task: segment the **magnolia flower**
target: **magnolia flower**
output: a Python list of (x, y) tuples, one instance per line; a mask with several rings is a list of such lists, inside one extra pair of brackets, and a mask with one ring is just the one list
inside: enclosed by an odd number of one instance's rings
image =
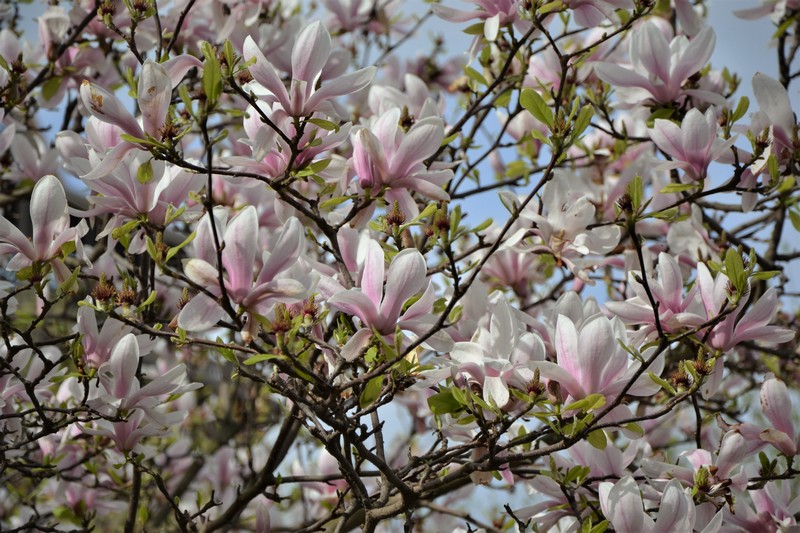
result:
[[(137, 90), (139, 107), (142, 112), (143, 127), (116, 96), (88, 80), (82, 82), (80, 90), (81, 101), (87, 110), (100, 121), (119, 127), (124, 133), (141, 140), (149, 136), (162, 141), (159, 131), (166, 121), (173, 89), (191, 68), (203, 66), (198, 59), (188, 55), (180, 55), (162, 64), (147, 60), (142, 67)], [(138, 146), (147, 149), (147, 147), (125, 141), (115, 146), (109, 153), (104, 156), (102, 161), (86, 175), (82, 176), (83, 180), (99, 178), (112, 171), (129, 151)]]
[[(184, 203), (191, 193), (201, 188), (204, 183), (204, 177), (196, 173), (191, 173), (175, 166), (168, 166), (162, 161), (152, 159), (149, 153), (134, 149), (111, 172), (96, 179), (85, 180), (85, 184), (97, 194), (88, 197), (91, 207), (85, 211), (74, 210), (73, 213), (85, 217), (95, 217), (106, 214), (111, 215), (105, 227), (97, 238), (101, 238), (109, 234), (115, 229), (132, 220), (146, 220), (155, 227), (163, 228), (166, 224), (170, 206), (177, 208)], [(138, 228), (127, 250), (133, 254), (145, 252), (146, 247), (146, 229)], [(149, 173), (142, 179), (141, 168), (149, 168)]]
[(761, 431), (758, 436), (760, 440), (771, 443), (776, 449), (790, 457), (797, 455), (800, 444), (800, 433), (795, 431), (792, 415), (793, 411), (791, 397), (785, 383), (772, 375), (762, 383), (760, 394), (762, 411), (773, 427)]
[(533, 377), (530, 367), (531, 362), (544, 360), (545, 355), (544, 344), (538, 336), (524, 331), (512, 313), (512, 309), (507, 300), (503, 297), (494, 308), (488, 330), (481, 329), (476, 332), (473, 342), (457, 342), (449, 355), (453, 363), (452, 370), (466, 375), (481, 386), (484, 399), (500, 408), (506, 407), (510, 400), (509, 385), (523, 391), (526, 385)]
[(768, 129), (770, 145), (761, 156), (750, 167), (754, 174), (760, 174), (765, 168), (769, 155), (774, 154), (780, 163), (786, 159), (785, 154), (793, 153), (793, 144), (795, 121), (788, 93), (785, 87), (778, 81), (757, 71), (752, 80), (753, 91), (759, 106), (759, 111), (753, 115), (750, 130), (757, 135), (761, 134), (763, 130)]
[(737, 138), (733, 137), (725, 141), (720, 140), (717, 136), (718, 125), (713, 107), (709, 107), (704, 114), (694, 108), (687, 113), (680, 126), (669, 120), (657, 119), (653, 128), (650, 132), (651, 140), (664, 152), (674, 160), (660, 165), (659, 169), (681, 168), (685, 170), (690, 177), (696, 180), (705, 180), (708, 167), (710, 163), (719, 159), (727, 153)]
[(385, 197), (388, 202), (398, 201), (401, 209), (406, 215), (416, 216), (418, 209), (408, 190), (412, 190), (434, 200), (447, 201), (450, 197), (441, 187), (453, 177), (452, 170), (432, 170), (426, 167), (424, 161), (438, 150), (444, 138), (444, 123), (439, 117), (428, 117), (418, 121), (406, 132), (400, 127), (401, 109), (393, 108), (382, 115), (370, 129), (360, 128), (354, 133), (352, 162), (362, 188), (370, 188), (377, 190), (383, 187), (390, 188)]
[[(669, 254), (662, 252), (659, 256), (655, 277), (648, 275), (647, 280), (653, 298), (658, 306), (658, 314), (660, 323), (665, 332), (670, 333), (688, 327), (702, 325), (703, 319), (696, 314), (697, 309), (695, 296), (697, 289), (696, 284), (684, 297), (683, 290), (683, 277), (677, 260)], [(656, 331), (655, 322), (655, 314), (643, 284), (637, 278), (641, 273), (629, 272), (629, 286), (636, 296), (623, 302), (608, 302), (605, 307), (627, 324), (639, 324), (645, 326), (636, 333), (646, 340)]]
[(590, 254), (604, 255), (612, 251), (617, 245), (621, 236), (620, 228), (614, 225), (607, 225), (591, 228), (588, 227), (596, 221), (594, 205), (584, 193), (570, 188), (570, 175), (558, 172), (555, 179), (545, 185), (542, 192), (542, 203), (545, 208), (544, 215), (531, 206), (520, 213), (520, 218), (534, 222), (532, 233), (540, 237), (544, 244), (520, 247), (528, 251), (550, 253), (565, 264), (574, 274), (585, 281), (590, 281), (584, 269), (590, 266), (590, 261), (584, 257)]
[[(418, 334), (425, 334), (430, 328), (434, 297), (433, 287), (426, 278), (426, 263), (421, 253), (415, 249), (406, 249), (395, 255), (386, 271), (383, 250), (378, 242), (370, 240), (367, 247), (360, 287), (335, 292), (328, 301), (331, 306), (359, 318), (363, 326), (348, 341), (341, 351), (342, 357), (349, 361), (353, 361), (370, 342), (373, 331), (387, 338), (392, 338), (398, 328)], [(449, 336), (442, 332), (427, 341), (442, 349), (448, 349), (451, 344)], [(408, 299), (424, 290), (424, 294), (403, 312), (403, 306)]]
[(18, 228), (4, 217), (0, 215), (0, 254), (15, 253), (6, 266), (8, 271), (18, 271), (25, 267), (45, 262), (51, 265), (58, 280), (63, 281), (69, 277), (70, 271), (58, 257), (64, 244), (71, 241), (75, 243), (79, 256), (85, 259), (80, 238), (89, 230), (84, 220), (75, 227), (70, 227), (70, 220), (65, 192), (63, 186), (55, 176), (47, 175), (37, 182), (33, 189), (30, 202), (30, 212), (33, 229), (32, 241), (28, 239)]
[[(436, 15), (446, 20), (454, 22), (465, 22), (475, 19), (484, 20), (484, 36), (487, 41), (493, 41), (498, 37), (500, 27), (515, 23), (524, 34), (523, 27), (529, 27), (529, 23), (519, 18), (519, 0), (473, 0), (478, 5), (479, 9), (468, 11), (459, 10), (439, 4), (434, 4), (433, 10)], [(471, 50), (474, 51), (477, 43), (473, 43)]]
[[(272, 251), (263, 251), (260, 268), (256, 272), (256, 261), (259, 248), (259, 226), (255, 207), (248, 206), (226, 223), (225, 219), (217, 218), (222, 211), (216, 209), (214, 213), (217, 229), (222, 232), (222, 268), (228, 277), (223, 279), (227, 295), (233, 303), (239, 304), (246, 314), (247, 322), (242, 333), (245, 342), (249, 342), (258, 330), (259, 324), (256, 316), (263, 316), (275, 302), (283, 301), (289, 303), (304, 299), (311, 282), (296, 272), (287, 275), (300, 256), (305, 241), (302, 226), (296, 218), (291, 217), (276, 237)], [(210, 221), (208, 213), (198, 227), (194, 245), (196, 257), (185, 261), (183, 270), (189, 278), (216, 296), (220, 295), (219, 276), (216, 264), (216, 254)], [(225, 315), (225, 311), (217, 300), (201, 292), (191, 299), (177, 317), (177, 326), (188, 331), (202, 331), (210, 328)]]
[[(122, 338), (132, 332), (132, 327), (112, 318), (107, 318), (99, 330), (95, 312), (90, 306), (82, 306), (78, 309), (77, 318), (77, 323), (75, 331), (80, 334), (84, 353), (84, 359), (89, 367), (98, 368), (110, 359), (112, 351)], [(147, 335), (137, 335), (136, 339), (140, 353), (149, 353), (152, 343)]]
[(566, 0), (565, 4), (573, 11), (575, 21), (578, 25), (587, 28), (599, 26), (606, 18), (613, 21), (617, 20), (615, 11), (619, 9), (634, 9), (634, 4), (632, 0)]
[[(655, 522), (645, 511), (639, 487), (633, 477), (629, 475), (621, 479), (615, 484), (608, 482), (601, 483), (599, 489), (600, 502), (603, 512), (618, 533), (638, 533), (645, 531), (656, 533), (692, 533), (696, 521), (695, 506), (688, 488), (683, 488), (677, 480), (671, 480), (663, 490)], [(720, 511), (702, 531), (702, 533), (714, 533), (720, 530), (723, 515)]]
[[(773, 343), (781, 343), (791, 341), (795, 336), (795, 332), (789, 329), (768, 325), (777, 312), (779, 303), (777, 290), (771, 287), (760, 298), (743, 316), (739, 318), (745, 308), (744, 301), (739, 302), (734, 311), (728, 315), (713, 327), (709, 335), (704, 332), (699, 333), (699, 338), (704, 338), (709, 346), (722, 351), (728, 351), (740, 342), (749, 341), (763, 341)], [(728, 306), (729, 277), (720, 272), (714, 279), (705, 264), (699, 263), (697, 269), (697, 283), (704, 309), (703, 323), (716, 317)]]
[(285, 112), (294, 117), (308, 116), (317, 111), (322, 111), (330, 115), (335, 115), (333, 107), (328, 100), (334, 97), (355, 93), (369, 85), (376, 72), (375, 67), (368, 67), (326, 82), (319, 87), (318, 82), (331, 54), (331, 37), (324, 25), (317, 20), (304, 28), (297, 37), (292, 52), (291, 84), (288, 91), (272, 64), (264, 55), (254, 40), (249, 35), (244, 44), (243, 55), (247, 61), (256, 60), (249, 70), (255, 81), (269, 92), (267, 101), (278, 102)]
[[(627, 335), (622, 323), (616, 320), (610, 320), (599, 313), (587, 319), (578, 330), (571, 319), (563, 315), (558, 317), (555, 336), (555, 343), (557, 363), (544, 361), (536, 364), (542, 376), (557, 382), (570, 398), (564, 401), (579, 400), (591, 394), (601, 394), (610, 402), (617, 397), (637, 372), (641, 363), (632, 361), (628, 353), (620, 346), (620, 342), (627, 343)], [(626, 393), (635, 396), (649, 396), (658, 392), (660, 386), (654, 383), (647, 374), (642, 374)], [(663, 357), (659, 356), (647, 369), (658, 375), (662, 373), (664, 364)], [(647, 351), (644, 356), (647, 360)]]
[(700, 70), (708, 61), (714, 49), (715, 35), (711, 27), (706, 26), (690, 41), (684, 36), (676, 36), (669, 44), (663, 34), (653, 22), (645, 22), (635, 31), (630, 41), (630, 55), (632, 70), (612, 63), (599, 62), (595, 66), (595, 71), (602, 80), (616, 87), (640, 89), (630, 97), (638, 102), (647, 99), (666, 104), (678, 100), (684, 95), (695, 96), (717, 105), (724, 105), (725, 101), (722, 97), (711, 92), (691, 89), (683, 90), (682, 86), (685, 80)]

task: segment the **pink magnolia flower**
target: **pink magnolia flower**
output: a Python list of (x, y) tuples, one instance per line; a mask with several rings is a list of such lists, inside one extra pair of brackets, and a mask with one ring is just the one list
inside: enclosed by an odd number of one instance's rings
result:
[(617, 17), (615, 11), (619, 9), (634, 9), (634, 4), (632, 0), (566, 0), (565, 4), (573, 11), (575, 21), (578, 25), (586, 28), (590, 28), (598, 26), (606, 19), (616, 21)]
[[(658, 315), (662, 328), (668, 333), (702, 324), (703, 319), (695, 313), (699, 311), (695, 297), (697, 289), (696, 284), (684, 297), (683, 290), (684, 283), (680, 267), (677, 260), (669, 254), (660, 252), (655, 277), (648, 274), (647, 279), (652, 296), (658, 305)], [(629, 286), (635, 295), (624, 302), (606, 302), (606, 308), (627, 324), (645, 326), (636, 333), (643, 339), (649, 339), (656, 330), (654, 311), (642, 283), (637, 280), (635, 272), (629, 272)]]
[(50, 263), (58, 280), (63, 281), (69, 277), (70, 271), (58, 257), (64, 244), (71, 241), (75, 243), (79, 256), (85, 259), (80, 238), (89, 230), (84, 220), (75, 227), (70, 227), (70, 219), (65, 192), (62, 184), (55, 176), (49, 175), (39, 180), (33, 188), (30, 204), (30, 212), (33, 229), (32, 241), (28, 239), (18, 228), (4, 217), (0, 215), (0, 254), (15, 253), (6, 266), (8, 271), (18, 271), (25, 267), (41, 263)]
[[(290, 269), (298, 262), (305, 241), (302, 226), (293, 216), (276, 236), (271, 251), (264, 251), (257, 270), (257, 253), (259, 249), (259, 227), (256, 210), (253, 206), (248, 206), (229, 221), (219, 216), (225, 209), (215, 209), (216, 227), (221, 232), (224, 245), (221, 253), (223, 270), (227, 275), (223, 280), (228, 297), (246, 313), (247, 321), (242, 336), (246, 343), (258, 332), (259, 323), (256, 316), (264, 316), (275, 302), (292, 303), (303, 299), (311, 283), (310, 278)], [(204, 287), (216, 296), (221, 294), (216, 263), (216, 253), (211, 233), (210, 214), (206, 216), (198, 227), (194, 245), (196, 257), (185, 261), (184, 271), (189, 279)], [(225, 316), (225, 311), (216, 299), (201, 293), (192, 298), (177, 317), (177, 326), (188, 331), (202, 331), (210, 328)]]
[[(610, 402), (618, 396), (624, 387), (633, 377), (642, 363), (632, 361), (630, 355), (620, 346), (619, 342), (628, 343), (627, 334), (621, 322), (610, 320), (600, 313), (587, 319), (578, 330), (571, 319), (563, 315), (558, 316), (555, 335), (556, 363), (545, 361), (536, 364), (542, 376), (558, 382), (566, 394), (565, 402), (581, 399), (591, 394), (601, 394)], [(649, 396), (657, 392), (661, 386), (654, 383), (647, 374), (642, 374), (626, 393), (635, 396)], [(662, 372), (664, 364), (663, 357), (658, 357), (648, 369), (658, 375)], [(626, 410), (624, 405), (616, 408)], [(647, 359), (647, 351), (643, 356)]]
[[(91, 206), (87, 211), (74, 210), (73, 213), (85, 217), (96, 217), (107, 214), (111, 216), (98, 238), (110, 235), (113, 230), (132, 220), (146, 220), (155, 227), (165, 228), (170, 207), (178, 209), (185, 202), (191, 192), (199, 190), (204, 183), (204, 176), (152, 159), (148, 152), (133, 150), (109, 173), (95, 179), (84, 179), (84, 183), (97, 194), (87, 197)], [(145, 229), (137, 229), (127, 250), (132, 253), (141, 253), (146, 250)], [(144, 165), (150, 165), (151, 175), (147, 181), (143, 182), (137, 172)]]
[[(133, 331), (132, 327), (112, 318), (107, 318), (100, 329), (98, 326), (95, 312), (90, 306), (81, 306), (78, 311), (75, 331), (80, 334), (84, 353), (84, 359), (89, 367), (98, 368), (109, 360), (113, 350), (121, 339)], [(147, 335), (137, 335), (136, 339), (140, 353), (146, 354), (150, 351), (152, 343)]]
[[(477, 19), (484, 21), (484, 36), (487, 41), (493, 41), (498, 37), (500, 27), (513, 24), (523, 33), (531, 24), (527, 21), (522, 20), (519, 16), (519, 0), (474, 0), (473, 4), (477, 4), (478, 9), (467, 11), (459, 10), (439, 4), (433, 4), (433, 10), (436, 15), (452, 22), (465, 22)], [(477, 40), (471, 47), (472, 52), (476, 49)]]
[[(723, 351), (728, 351), (742, 341), (761, 341), (773, 343), (781, 343), (790, 341), (796, 336), (794, 331), (769, 324), (777, 312), (779, 303), (777, 290), (771, 287), (761, 297), (743, 316), (739, 318), (745, 308), (744, 301), (739, 302), (735, 310), (714, 326), (706, 341), (711, 347)], [(725, 274), (719, 273), (714, 280), (705, 264), (698, 263), (697, 282), (704, 308), (703, 322), (716, 317), (727, 307), (729, 280)], [(705, 338), (705, 332), (700, 332), (699, 337)]]
[[(374, 332), (388, 339), (393, 338), (397, 329), (423, 334), (430, 329), (432, 311), (435, 297), (433, 287), (426, 278), (426, 263), (421, 253), (415, 249), (406, 249), (394, 256), (386, 271), (384, 252), (378, 241), (370, 240), (367, 247), (360, 287), (336, 292), (328, 299), (329, 305), (359, 318), (363, 326), (347, 342), (341, 351), (342, 357), (349, 361), (354, 360), (369, 343)], [(430, 338), (428, 342), (445, 349), (451, 344), (449, 337), (443, 332)], [(408, 299), (424, 290), (424, 294), (404, 312), (402, 307)]]
[(781, 452), (791, 457), (797, 455), (800, 444), (800, 433), (796, 432), (792, 419), (793, 408), (788, 388), (784, 382), (771, 375), (762, 385), (760, 393), (762, 411), (773, 427), (764, 430), (759, 433), (760, 440), (770, 443)]
[(585, 256), (592, 254), (605, 255), (616, 247), (621, 235), (620, 228), (614, 225), (606, 225), (592, 228), (588, 227), (596, 222), (595, 207), (584, 192), (572, 188), (573, 177), (567, 173), (557, 171), (556, 178), (545, 185), (542, 192), (543, 214), (533, 205), (522, 211), (519, 218), (534, 222), (531, 232), (542, 239), (543, 244), (520, 245), (520, 249), (528, 251), (552, 254), (566, 265), (580, 279), (591, 282), (585, 269), (592, 267), (592, 260)]
[(335, 97), (354, 93), (368, 86), (376, 72), (375, 67), (368, 67), (325, 82), (319, 88), (318, 83), (331, 54), (331, 37), (324, 25), (317, 20), (309, 25), (300, 32), (292, 50), (291, 84), (288, 91), (272, 64), (264, 55), (250, 36), (244, 42), (243, 55), (247, 61), (256, 60), (249, 70), (255, 81), (268, 91), (267, 101), (279, 103), (286, 113), (294, 117), (308, 116), (318, 110), (330, 115), (336, 115), (332, 105), (328, 100)]
[(654, 128), (650, 130), (650, 136), (655, 145), (674, 160), (660, 165), (659, 169), (680, 168), (685, 170), (690, 177), (696, 180), (701, 180), (705, 179), (709, 164), (723, 157), (730, 149), (736, 139), (734, 136), (724, 142), (717, 137), (718, 126), (715, 112), (713, 107), (709, 107), (704, 114), (694, 108), (688, 112), (679, 126), (670, 120), (659, 119), (655, 120)]
[[(607, 482), (601, 483), (599, 489), (600, 502), (603, 512), (618, 533), (638, 533), (645, 531), (657, 533), (690, 532), (694, 531), (696, 517), (694, 504), (689, 489), (683, 488), (677, 480), (670, 481), (663, 490), (655, 521), (645, 511), (639, 487), (632, 476), (626, 476), (614, 484)], [(702, 531), (702, 533), (716, 533), (722, 525), (722, 514), (720, 511)]]
[(544, 360), (545, 354), (544, 345), (540, 337), (525, 331), (514, 315), (511, 307), (506, 299), (502, 298), (493, 310), (488, 330), (482, 328), (477, 331), (472, 342), (457, 342), (449, 355), (453, 363), (452, 371), (468, 376), (470, 381), (476, 382), (481, 387), (484, 400), (502, 409), (508, 405), (511, 399), (509, 385), (523, 391), (526, 385), (533, 377), (531, 363)]
[[(118, 98), (108, 91), (87, 80), (82, 81), (80, 92), (81, 101), (90, 114), (102, 122), (119, 127), (124, 133), (141, 140), (149, 136), (157, 140), (161, 140), (159, 130), (166, 120), (173, 89), (191, 68), (203, 66), (198, 59), (188, 55), (181, 55), (161, 64), (149, 60), (144, 63), (137, 87), (138, 103), (143, 119), (143, 127)], [(147, 149), (147, 147), (125, 141), (118, 144), (103, 157), (102, 162), (90, 171), (83, 179), (94, 179), (105, 175), (115, 168), (126, 154), (136, 147)]]
[(639, 89), (629, 95), (631, 100), (637, 103), (650, 99), (665, 104), (679, 100), (684, 95), (694, 96), (717, 105), (725, 105), (725, 100), (720, 95), (705, 91), (681, 88), (685, 80), (697, 72), (707, 63), (714, 49), (715, 39), (714, 31), (707, 25), (691, 41), (685, 36), (676, 36), (669, 43), (658, 27), (653, 22), (645, 22), (635, 31), (630, 41), (630, 50), (631, 68), (626, 68), (612, 63), (600, 62), (595, 65), (595, 71), (602, 80), (616, 87)]
[(428, 117), (418, 121), (406, 133), (399, 124), (401, 115), (400, 109), (393, 108), (382, 115), (370, 129), (361, 128), (356, 131), (353, 140), (353, 153), (352, 162), (362, 188), (370, 188), (375, 191), (388, 186), (385, 197), (388, 202), (397, 201), (402, 211), (408, 216), (416, 216), (419, 209), (408, 191), (412, 190), (434, 200), (447, 201), (450, 197), (441, 187), (454, 177), (450, 169), (432, 169), (426, 167), (424, 161), (438, 150), (444, 137), (444, 123), (439, 117)]
[(796, 494), (796, 483), (792, 480), (768, 481), (762, 489), (742, 491), (735, 495), (735, 515), (728, 507), (724, 507), (726, 530), (738, 533), (760, 532), (769, 533), (777, 533), (797, 529), (797, 522), (796, 517), (800, 510), (800, 498)]
[(757, 135), (761, 134), (763, 130), (768, 129), (770, 144), (765, 153), (750, 166), (754, 174), (758, 174), (764, 170), (768, 158), (772, 153), (777, 157), (779, 162), (785, 161), (787, 154), (793, 153), (793, 142), (795, 127), (794, 115), (788, 93), (781, 83), (774, 79), (757, 71), (752, 80), (753, 91), (759, 106), (759, 111), (753, 115), (750, 130)]

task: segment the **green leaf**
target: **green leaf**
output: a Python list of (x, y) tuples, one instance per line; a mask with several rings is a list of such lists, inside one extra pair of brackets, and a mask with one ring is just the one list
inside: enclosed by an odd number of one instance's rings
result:
[(488, 82), (483, 75), (471, 67), (467, 66), (464, 69), (466, 75), (471, 79), (482, 85), (488, 85)]
[(190, 234), (183, 242), (178, 245), (174, 247), (169, 248), (166, 255), (165, 261), (169, 261), (171, 259), (184, 247), (188, 244), (193, 241), (196, 235), (196, 231)]
[(637, 174), (633, 179), (626, 187), (628, 195), (630, 196), (632, 205), (634, 210), (638, 211), (642, 203), (643, 199), (643, 182), (641, 177)]
[(564, 2), (561, 0), (554, 0), (543, 5), (537, 9), (537, 14), (542, 15), (547, 14), (551, 12), (558, 11), (564, 8)]
[(76, 267), (71, 273), (69, 277), (62, 283), (58, 287), (56, 293), (56, 297), (59, 298), (70, 291), (75, 284), (80, 273), (80, 267)]
[(601, 429), (590, 432), (587, 437), (587, 441), (595, 448), (601, 450), (605, 450), (607, 443), (607, 437), (604, 431)]
[(736, 108), (733, 112), (730, 117), (730, 122), (735, 122), (741, 118), (745, 115), (749, 107), (749, 100), (747, 96), (742, 96), (739, 100)]
[(359, 397), (359, 405), (362, 409), (367, 407), (377, 401), (380, 396), (383, 384), (384, 376), (380, 375), (369, 380)]
[(648, 215), (653, 218), (669, 220), (675, 218), (679, 213), (679, 208), (675, 207), (659, 211)]
[(752, 274), (751, 277), (757, 280), (768, 280), (774, 278), (782, 273), (779, 271), (760, 271)]
[(276, 354), (262, 353), (251, 357), (243, 361), (243, 364), (249, 366), (254, 365), (261, 362), (276, 359), (284, 359), (287, 357), (281, 354)]
[(552, 130), (554, 122), (553, 112), (545, 101), (538, 92), (530, 88), (526, 88), (521, 91), (519, 102), (528, 111), (538, 120), (546, 125)]
[(427, 402), (431, 412), (435, 415), (442, 415), (452, 413), (461, 409), (463, 405), (456, 400), (450, 390), (445, 390), (434, 395), (428, 398)]
[(725, 259), (726, 274), (739, 292), (746, 290), (747, 274), (745, 271), (744, 266), (740, 252), (736, 249), (732, 248), (728, 248), (726, 252)]
[(331, 131), (338, 132), (340, 128), (340, 126), (334, 122), (322, 119), (316, 118), (311, 118), (306, 121), (311, 123), (327, 131)]
[(61, 86), (62, 82), (62, 78), (58, 76), (54, 76), (45, 82), (42, 87), (42, 96), (46, 102), (47, 101), (51, 100), (57, 93)]
[(594, 114), (594, 108), (590, 105), (584, 105), (581, 109), (574, 123), (572, 137), (573, 141), (578, 139), (588, 127)]
[(202, 79), (204, 92), (210, 107), (214, 106), (222, 93), (222, 74), (220, 62), (212, 46), (208, 42), (202, 41), (201, 48), (205, 57)]
[(345, 202), (351, 199), (349, 196), (341, 196), (332, 198), (320, 203), (319, 208), (325, 211), (332, 209)]
[(653, 371), (648, 371), (648, 374), (651, 380), (660, 386), (673, 396), (674, 396), (678, 393), (676, 391), (670, 383), (657, 375)]
[(145, 309), (155, 301), (157, 296), (157, 291), (153, 290), (152, 290), (145, 301), (137, 307), (137, 311), (141, 311)]
[(139, 226), (140, 222), (139, 220), (132, 220), (113, 230), (112, 233), (112, 238), (116, 240), (120, 240), (124, 236), (128, 234)]
[(138, 182), (144, 185), (148, 183), (153, 179), (154, 175), (154, 171), (152, 165), (151, 160), (147, 160), (144, 164), (140, 165), (137, 171), (136, 177)]
[(660, 194), (667, 194), (686, 191), (697, 189), (697, 185), (693, 183), (685, 183), (687, 184), (679, 183), (671, 183), (660, 190)]

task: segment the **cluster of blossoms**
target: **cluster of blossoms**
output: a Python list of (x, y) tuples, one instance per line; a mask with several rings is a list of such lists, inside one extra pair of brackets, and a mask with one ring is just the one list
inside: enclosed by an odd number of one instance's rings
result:
[[(800, 229), (800, 140), (791, 102), (800, 2), (770, 0), (738, 14), (745, 18), (773, 16), (781, 71), (750, 80), (755, 102), (735, 97), (740, 79), (710, 62), (717, 39), (701, 0), (444, 1), (419, 14), (397, 1), (325, 0), (319, 5), (293, 0), (226, 1), (83, 0), (25, 7), (21, 1), (0, 5), (0, 324), (0, 530), (363, 531), (389, 530), (694, 532), (789, 531), (800, 526), (799, 433), (792, 415), (800, 378), (793, 269), (800, 253), (793, 238)], [(446, 50), (442, 36), (420, 45), (432, 23), (448, 35), (464, 30), (469, 50)], [(489, 490), (500, 504), (476, 505)], [(405, 58), (408, 43), (429, 51)]]

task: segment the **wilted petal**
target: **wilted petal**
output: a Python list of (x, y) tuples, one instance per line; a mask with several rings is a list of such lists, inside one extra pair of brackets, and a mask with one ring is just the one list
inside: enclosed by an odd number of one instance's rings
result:
[(138, 138), (145, 138), (144, 133), (136, 120), (133, 116), (122, 104), (115, 96), (104, 89), (86, 80), (84, 80), (81, 86), (80, 93), (83, 104), (91, 114), (101, 121), (118, 126), (126, 133)]
[(138, 101), (141, 112), (142, 110), (144, 131), (157, 138), (157, 131), (165, 122), (172, 95), (172, 86), (169, 75), (165, 67), (148, 59), (143, 65), (138, 87)]

